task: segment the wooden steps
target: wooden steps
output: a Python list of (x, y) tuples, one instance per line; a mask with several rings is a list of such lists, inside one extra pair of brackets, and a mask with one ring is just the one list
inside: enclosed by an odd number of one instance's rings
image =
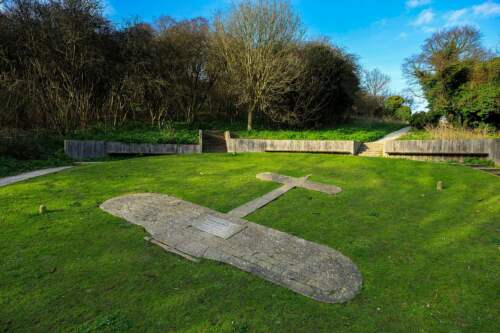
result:
[(203, 142), (202, 153), (227, 153), (226, 141), (224, 136), (224, 132), (220, 131), (203, 131)]
[(371, 143), (363, 143), (360, 147), (357, 154), (358, 156), (369, 157), (382, 157), (383, 155), (384, 143), (380, 143), (375, 142)]

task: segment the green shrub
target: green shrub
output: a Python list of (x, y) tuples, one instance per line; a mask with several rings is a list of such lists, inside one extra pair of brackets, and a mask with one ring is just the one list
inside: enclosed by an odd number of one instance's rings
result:
[(403, 105), (405, 102), (404, 98), (400, 96), (394, 95), (396, 96), (391, 96), (386, 99), (384, 103), (386, 109), (389, 110), (396, 110), (403, 106)]
[(465, 164), (469, 164), (482, 165), (486, 167), (494, 167), (495, 165), (495, 163), (493, 161), (484, 159), (476, 158), (467, 158), (462, 162)]
[(413, 114), (409, 120), (410, 126), (411, 126), (417, 129), (422, 129), (429, 125), (436, 125), (441, 117), (441, 115), (435, 112), (420, 112)]
[(411, 117), (412, 116), (410, 107), (403, 105), (398, 109), (396, 110), (395, 115), (397, 119), (404, 121), (409, 121)]
[(0, 177), (4, 177), (24, 172), (28, 172), (34, 170), (63, 166), (70, 164), (71, 162), (67, 157), (64, 159), (60, 159), (53, 157), (48, 158), (43, 160), (21, 160), (6, 156), (0, 156)]
[[(490, 52), (481, 45), (481, 32), (472, 26), (461, 26), (439, 31), (426, 40), (421, 49), (421, 53), (408, 58), (404, 66), (405, 73), (418, 82), (428, 103), (429, 110), (445, 116), (456, 126), (475, 127), (482, 123), (498, 126), (500, 119), (500, 58), (495, 52)], [(415, 121), (421, 126), (424, 116), (418, 116)]]
[(469, 126), (478, 126), (481, 124), (492, 124), (498, 126), (500, 122), (500, 86), (496, 84), (483, 84), (473, 89), (471, 88), (465, 88), (460, 93), (457, 102), (457, 107), (461, 112), (461, 116)]
[(396, 96), (391, 96), (386, 99), (384, 103), (385, 113), (388, 117), (396, 118), (403, 121), (409, 121), (411, 116), (411, 109), (409, 106), (405, 105), (406, 101), (403, 97), (395, 95)]
[(10, 176), (11, 175), (34, 170), (67, 165), (71, 163), (71, 159), (64, 153), (63, 142), (62, 138), (58, 137), (52, 137), (47, 134), (40, 134), (25, 132), (21, 134), (13, 137), (0, 137), (0, 177)]
[(34, 134), (24, 133), (20, 136), (12, 138), (0, 138), (0, 155), (9, 156), (19, 160), (30, 160), (45, 159), (53, 156), (57, 153), (61, 158), (60, 152), (63, 148), (63, 139), (56, 137), (52, 137), (43, 135), (41, 136)]
[(410, 124), (413, 128), (422, 129), (427, 125), (428, 121), (428, 116), (426, 112), (420, 112), (413, 114), (410, 120)]

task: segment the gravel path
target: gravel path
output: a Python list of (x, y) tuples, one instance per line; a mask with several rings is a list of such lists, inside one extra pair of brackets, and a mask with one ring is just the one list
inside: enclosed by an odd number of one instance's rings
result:
[(51, 168), (34, 171), (20, 174), (18, 175), (2, 178), (0, 178), (0, 187), (6, 186), (9, 185), (20, 182), (37, 177), (59, 172), (74, 167), (72, 166), (65, 166), (63, 167)]
[(411, 129), (411, 127), (407, 126), (409, 127), (405, 127), (397, 131), (390, 133), (381, 139), (378, 140), (373, 143), (381, 143), (395, 140), (408, 133)]

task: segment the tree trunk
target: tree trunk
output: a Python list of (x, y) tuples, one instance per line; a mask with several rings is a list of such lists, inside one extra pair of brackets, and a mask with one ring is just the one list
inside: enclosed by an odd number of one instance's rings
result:
[(254, 109), (253, 107), (248, 110), (247, 126), (247, 130), (250, 131), (253, 129), (253, 119)]

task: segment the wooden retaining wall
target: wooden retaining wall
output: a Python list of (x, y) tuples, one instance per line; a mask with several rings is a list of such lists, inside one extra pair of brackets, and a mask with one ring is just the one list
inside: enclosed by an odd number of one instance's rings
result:
[(384, 156), (391, 157), (407, 158), (417, 160), (440, 160), (447, 161), (462, 160), (471, 157), (485, 158), (493, 161), (497, 164), (500, 164), (500, 139), (485, 139), (481, 140), (411, 140), (389, 141), (384, 144)]
[(361, 144), (360, 142), (352, 141), (320, 140), (278, 140), (256, 139), (249, 139), (231, 138), (230, 132), (226, 130), (225, 136), (228, 153), (261, 152), (300, 152), (323, 153), (327, 153), (350, 154), (355, 155)]
[(179, 154), (191, 154), (202, 153), (201, 145), (169, 144), (142, 144), (115, 142), (96, 141), (86, 140), (65, 140), (64, 145), (65, 153), (72, 158), (77, 160), (84, 159), (104, 157), (113, 154), (133, 154), (156, 155)]
[(64, 150), (67, 155), (72, 158), (76, 160), (90, 158), (98, 158), (107, 156), (106, 147), (106, 143), (103, 141), (96, 141), (88, 140), (84, 141), (76, 140), (64, 140)]

